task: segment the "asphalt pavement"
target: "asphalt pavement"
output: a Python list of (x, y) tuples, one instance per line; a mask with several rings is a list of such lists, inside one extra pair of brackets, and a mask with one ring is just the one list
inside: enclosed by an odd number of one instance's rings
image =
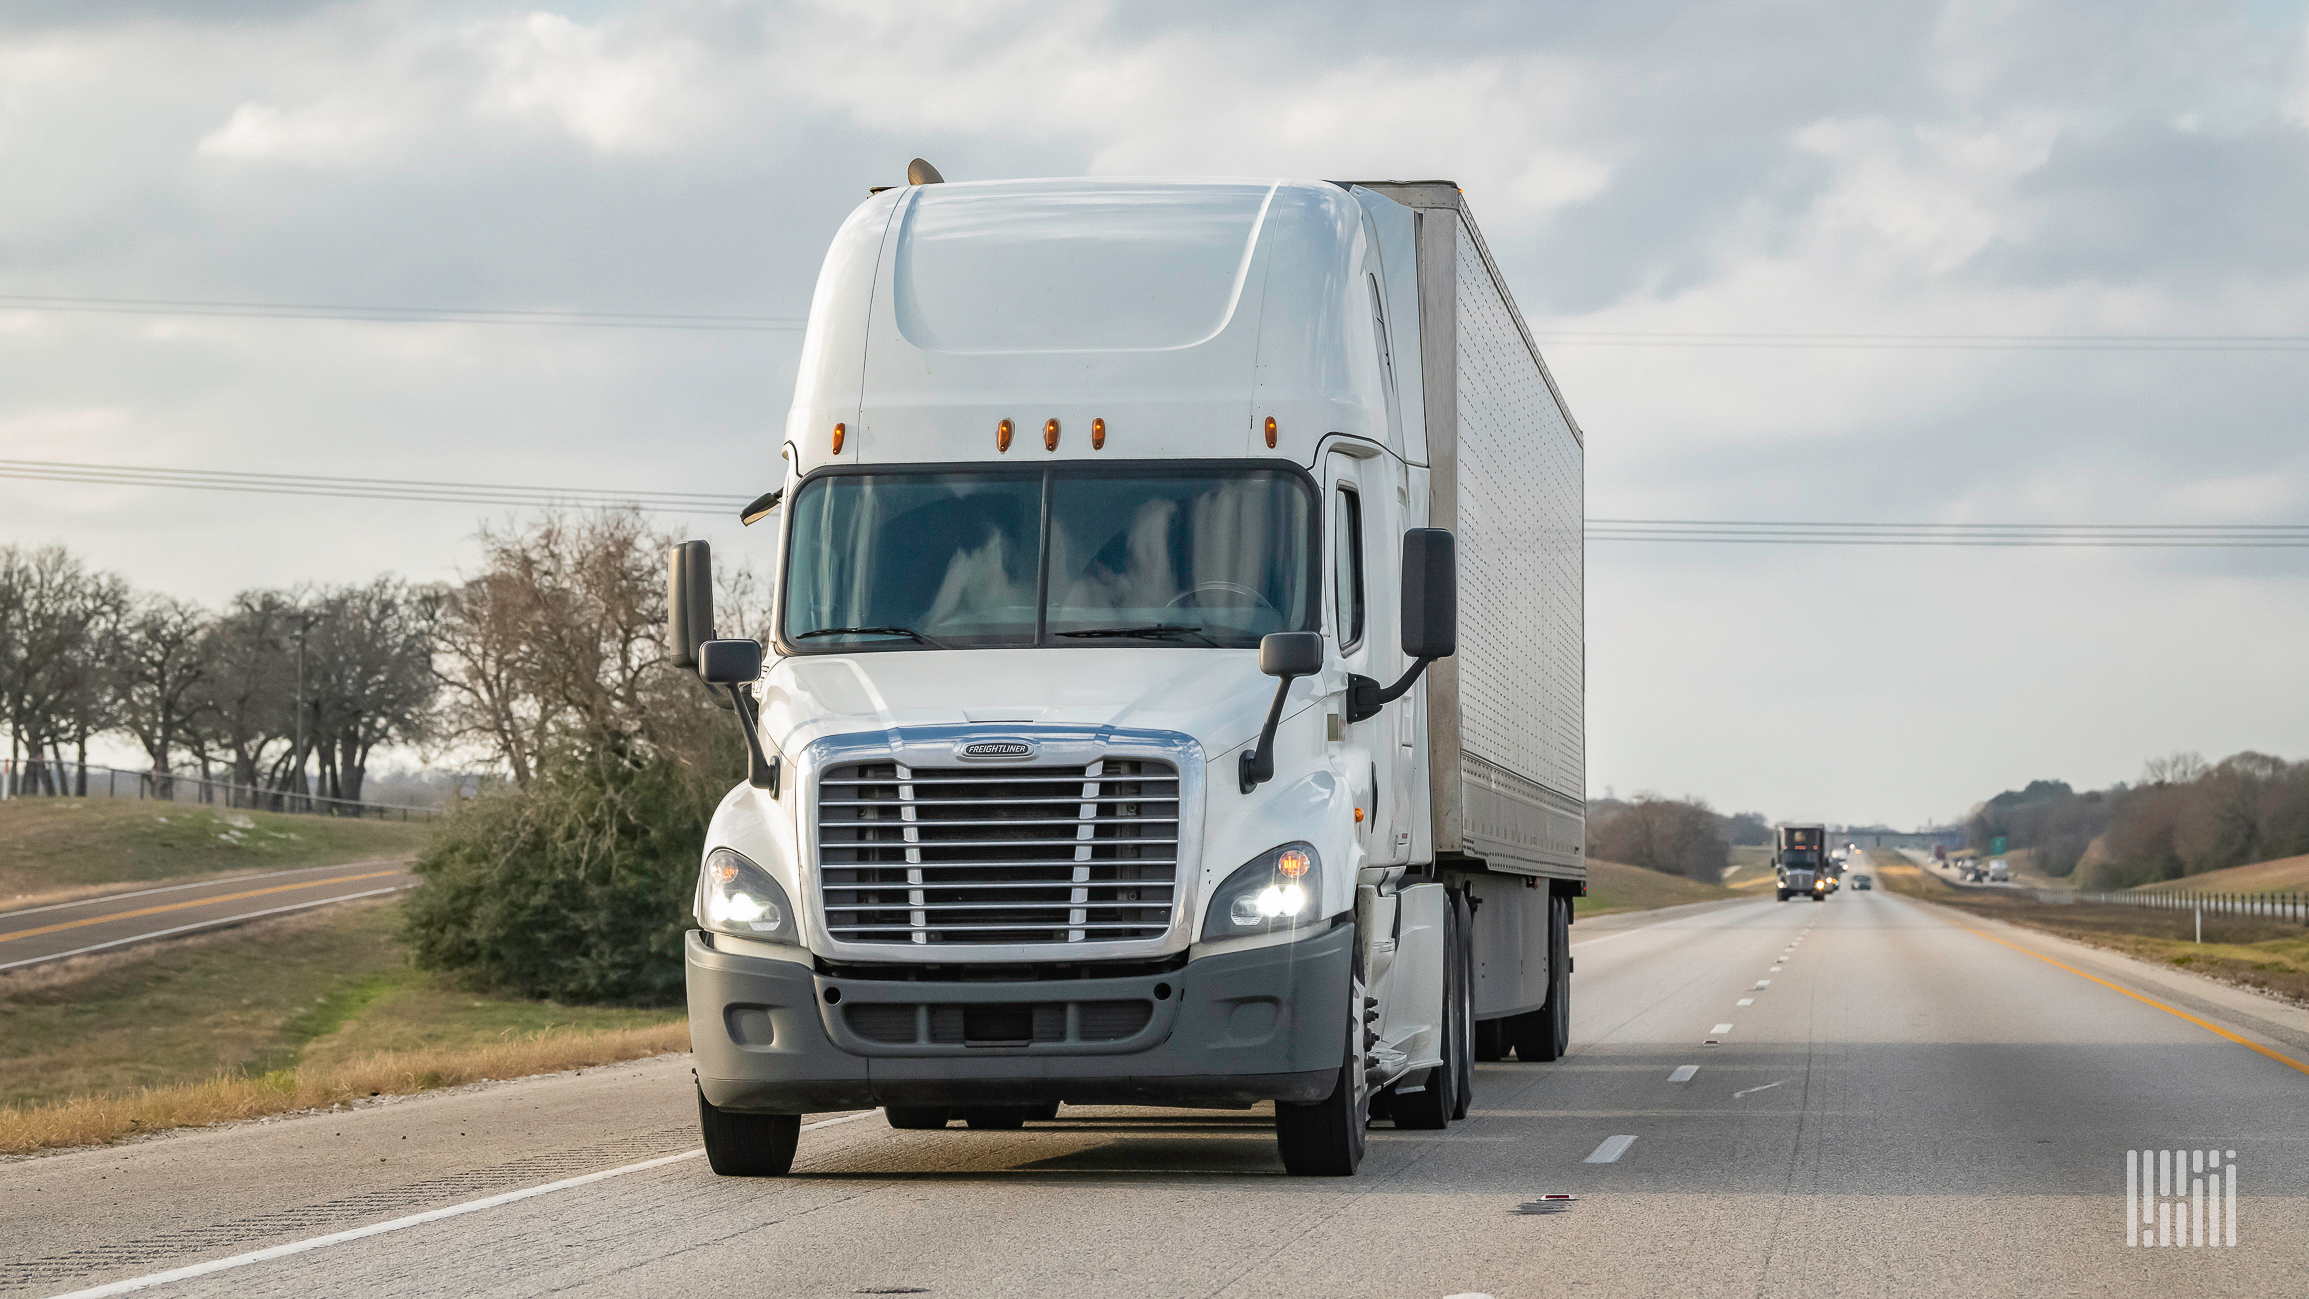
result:
[(418, 878), (407, 870), (410, 858), (404, 856), (326, 866), (233, 875), (192, 882), (131, 889), (59, 903), (0, 913), (0, 971), (243, 923), (263, 917), (414, 887)]
[[(1743, 902), (1575, 927), (1574, 1051), (1560, 1063), (1480, 1065), (1475, 1113), (1443, 1134), (1375, 1128), (1362, 1174), (1350, 1180), (1283, 1177), (1263, 1113), (1071, 1108), (1017, 1132), (893, 1132), (877, 1113), (814, 1116), (790, 1179), (717, 1179), (697, 1156), (687, 1059), (671, 1058), (0, 1165), (0, 1294), (51, 1294), (147, 1281), (158, 1295), (849, 1295), (1038, 1296), (2039, 1295), (2300, 1293), (2309, 1223), (2309, 1014), (2261, 997), (1887, 894), (1847, 890), (1824, 902)], [(2180, 1248), (2128, 1245), (2127, 1150), (2217, 1150), (2238, 1173), (2237, 1243)], [(174, 1268), (224, 1267), (170, 1281)]]

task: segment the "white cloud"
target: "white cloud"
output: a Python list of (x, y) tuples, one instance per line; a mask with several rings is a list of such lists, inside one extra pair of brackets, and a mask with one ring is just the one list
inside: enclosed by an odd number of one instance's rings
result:
[(327, 101), (287, 110), (268, 104), (247, 101), (235, 108), (225, 123), (199, 141), (197, 151), (202, 155), (239, 161), (282, 161), (317, 166), (340, 165), (358, 161), (365, 148), (382, 137), (392, 124), (386, 115), (354, 105)]
[(604, 154), (658, 153), (677, 147), (696, 102), (688, 86), (700, 61), (700, 51), (691, 40), (620, 32), (609, 22), (590, 28), (553, 13), (539, 12), (481, 29), (476, 38), (493, 62), (479, 100), (483, 107), (547, 120)]

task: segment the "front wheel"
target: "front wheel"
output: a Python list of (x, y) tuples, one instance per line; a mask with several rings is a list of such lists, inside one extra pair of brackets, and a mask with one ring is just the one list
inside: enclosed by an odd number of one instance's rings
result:
[(1294, 1176), (1353, 1176), (1364, 1153), (1370, 1105), (1367, 1063), (1371, 1041), (1367, 1024), (1363, 957), (1359, 931), (1351, 935), (1351, 959), (1342, 1060), (1332, 1093), (1320, 1102), (1304, 1103), (1276, 1102), (1276, 1127), (1279, 1151), (1287, 1172)]
[(723, 1110), (707, 1101), (700, 1089), (698, 1099), (701, 1132), (710, 1167), (717, 1175), (748, 1177), (784, 1176), (789, 1172), (796, 1152), (801, 1116), (754, 1114)]

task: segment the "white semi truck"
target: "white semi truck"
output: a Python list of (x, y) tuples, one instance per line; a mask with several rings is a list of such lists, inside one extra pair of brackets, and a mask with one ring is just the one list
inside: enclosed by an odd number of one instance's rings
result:
[(698, 541), (673, 554), (670, 654), (736, 703), (753, 765), (712, 817), (685, 960), (702, 1129), (717, 1173), (772, 1176), (789, 1171), (801, 1113), (880, 1106), (896, 1127), (1014, 1127), (1066, 1103), (1274, 1108), (1282, 1161), (1292, 1174), (1353, 1174), (1370, 1120), (1437, 1129), (1466, 1114), (1476, 1059), (1554, 1060), (1568, 1041), (1571, 899), (1584, 891), (1583, 442), (1454, 184), (1080, 179), (948, 184), (918, 161), (907, 185), (877, 192), (840, 227), (817, 282), (783, 446), (783, 481), (746, 513), (777, 520), (772, 642), (712, 639), (709, 558)]

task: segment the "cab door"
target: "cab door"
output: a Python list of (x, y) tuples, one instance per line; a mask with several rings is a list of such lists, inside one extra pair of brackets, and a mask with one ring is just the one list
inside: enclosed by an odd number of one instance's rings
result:
[[(1334, 451), (1325, 456), (1326, 534), (1330, 551), (1326, 616), (1345, 671), (1390, 685), (1400, 672), (1397, 558), (1387, 540), (1400, 531), (1402, 467), (1376, 447), (1356, 443), (1352, 451)], [(1357, 827), (1367, 866), (1390, 865), (1409, 860), (1411, 810), (1405, 786), (1409, 765), (1405, 742), (1415, 736), (1401, 716), (1412, 704), (1417, 691), (1369, 718), (1352, 720), (1345, 694), (1333, 705), (1342, 746), (1341, 757), (1362, 818)]]

